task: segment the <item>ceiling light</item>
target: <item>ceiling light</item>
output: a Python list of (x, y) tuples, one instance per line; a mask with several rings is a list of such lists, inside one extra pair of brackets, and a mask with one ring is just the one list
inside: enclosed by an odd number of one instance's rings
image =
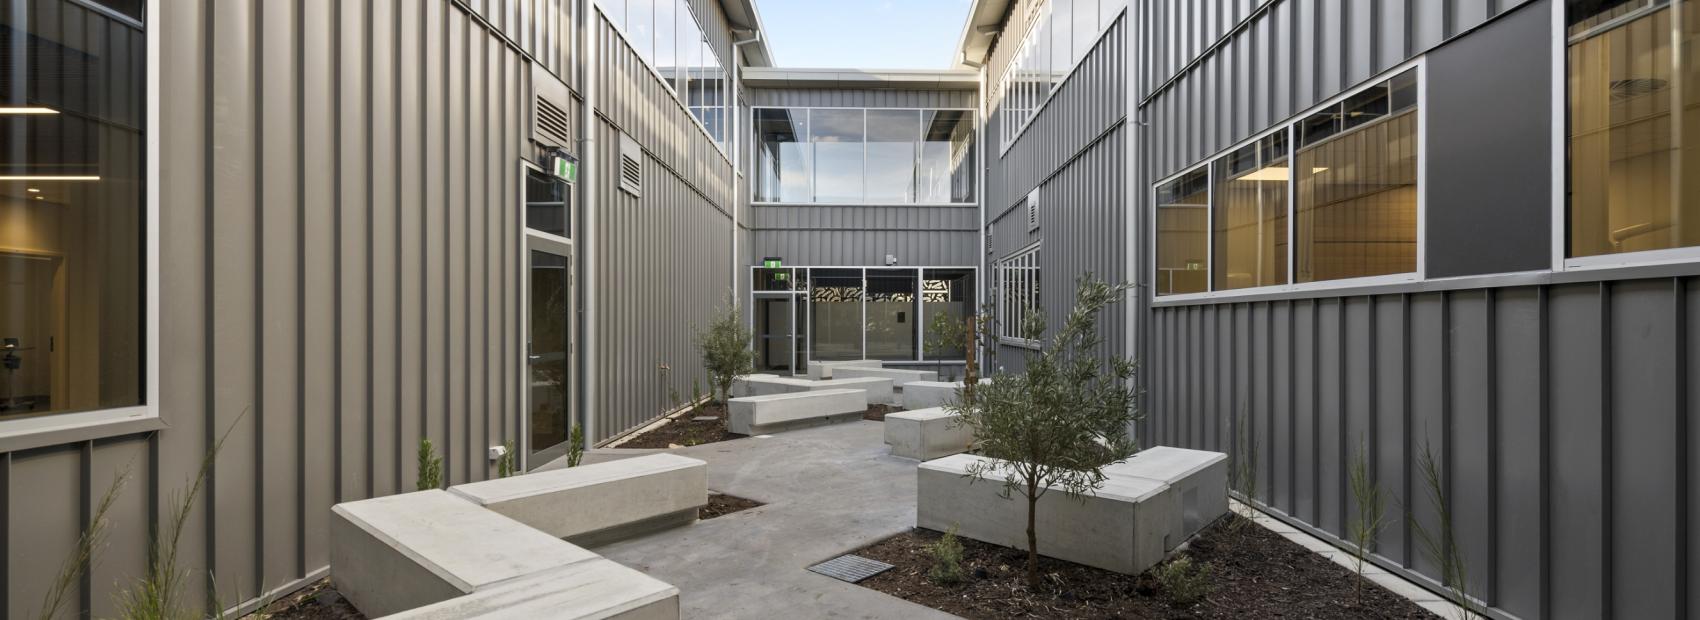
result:
[[(1288, 168), (1285, 166), (1271, 166), (1256, 170), (1250, 173), (1238, 177), (1233, 180), (1248, 181), (1284, 181), (1288, 180)], [(1312, 167), (1312, 174), (1318, 174), (1327, 170), (1327, 167)]]
[(38, 200), (44, 200), (46, 199), (42, 196), (36, 196), (35, 199)]
[(26, 188), (26, 192), (27, 191), (31, 193), (40, 193), (41, 190), (39, 188), (35, 188), (31, 187), (33, 188)]
[(0, 181), (98, 181), (102, 178), (98, 176), (35, 176), (25, 175), (23, 176), (0, 176)]
[(60, 113), (56, 110), (45, 107), (0, 107), (0, 114), (11, 115), (53, 115)]

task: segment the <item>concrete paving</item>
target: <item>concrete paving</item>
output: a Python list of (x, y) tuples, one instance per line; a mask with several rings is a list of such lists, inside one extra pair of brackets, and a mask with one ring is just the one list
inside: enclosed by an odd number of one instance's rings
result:
[[(668, 451), (708, 462), (709, 489), (762, 502), (764, 506), (594, 549), (599, 554), (680, 588), (684, 618), (951, 618), (955, 617), (875, 591), (806, 571), (806, 567), (904, 531), (916, 524), (916, 462), (890, 456), (884, 443), (882, 423), (859, 420), (851, 423), (807, 429), (764, 438), (750, 438), (677, 449)], [(617, 450), (598, 450), (598, 458), (618, 457)]]

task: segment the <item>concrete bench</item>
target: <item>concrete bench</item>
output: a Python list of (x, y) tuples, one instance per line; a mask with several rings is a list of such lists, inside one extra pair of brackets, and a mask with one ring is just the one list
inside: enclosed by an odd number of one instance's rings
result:
[[(901, 400), (903, 406), (907, 409), (921, 409), (944, 406), (956, 400), (958, 391), (965, 386), (965, 382), (961, 381), (950, 382), (930, 381), (913, 381), (904, 384)], [(988, 378), (981, 378), (978, 384), (985, 385), (992, 381)]]
[(1228, 512), (1227, 455), (1223, 453), (1158, 446), (1141, 451), (1126, 460), (1106, 466), (1103, 470), (1107, 476), (1144, 479), (1167, 484), (1172, 488), (1175, 499), (1170, 539), (1171, 549)]
[(934, 408), (888, 413), (884, 420), (884, 433), (885, 443), (891, 446), (891, 455), (899, 457), (926, 461), (967, 451), (973, 441), (972, 429), (957, 423), (959, 416), (951, 414), (942, 408)]
[(884, 362), (878, 360), (851, 360), (847, 361), (809, 361), (808, 366), (808, 377), (814, 380), (835, 379), (834, 369), (855, 367), (866, 368), (880, 368)]
[(448, 492), (555, 537), (590, 547), (669, 527), (695, 522), (698, 509), (707, 504), (706, 462), (665, 452), (643, 456), (457, 485)]
[(470, 594), (388, 616), (393, 619), (418, 620), (455, 620), (467, 618), (560, 618), (644, 620), (680, 618), (679, 592), (677, 588), (604, 558), (595, 558), (489, 586)]
[(749, 380), (756, 380), (778, 378), (780, 375), (765, 373), (760, 373), (742, 376), (735, 378), (729, 391), (729, 397), (740, 397), (750, 395)]
[(860, 389), (868, 392), (868, 403), (895, 404), (895, 396), (891, 379), (869, 377), (848, 379), (816, 380), (786, 377), (752, 379), (748, 382), (749, 390), (748, 396), (756, 396), (838, 389)]
[(894, 389), (902, 391), (908, 383), (919, 381), (934, 381), (938, 378), (936, 371), (887, 368), (844, 367), (836, 370), (833, 376), (834, 380), (871, 377), (892, 379)]
[[(1168, 485), (1140, 478), (1112, 476), (1093, 492), (1078, 498), (1054, 487), (1040, 497), (1036, 517), (1038, 551), (1045, 556), (1127, 574), (1139, 574), (1164, 559), (1174, 499)], [(970, 454), (959, 454), (921, 463), (918, 469), (917, 526), (946, 532), (955, 525), (959, 534), (988, 543), (1026, 549), (1026, 499), (1015, 493), (1008, 499), (999, 496), (1006, 476), (1001, 470), (988, 473), (983, 480), (973, 480), (964, 476), (972, 464), (997, 460)]]
[(730, 432), (748, 435), (764, 434), (862, 418), (868, 407), (868, 391), (856, 389), (831, 389), (811, 391), (761, 395), (729, 399), (728, 428)]
[[(367, 616), (382, 616), (447, 601), (528, 576), (600, 559), (589, 551), (438, 489), (333, 505), (330, 530), (331, 578), (339, 592)], [(676, 591), (666, 584), (609, 564), (594, 563), (579, 569), (587, 581), (600, 582), (617, 580), (631, 587), (609, 588), (598, 598), (604, 608), (620, 600), (632, 603), (654, 599), (657, 592)], [(602, 617), (578, 609), (559, 609), (556, 617)], [(574, 588), (582, 583), (556, 580), (551, 587)]]

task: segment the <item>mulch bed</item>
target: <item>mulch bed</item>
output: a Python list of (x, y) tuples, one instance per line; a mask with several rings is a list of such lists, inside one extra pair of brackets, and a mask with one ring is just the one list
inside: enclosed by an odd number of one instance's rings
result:
[(875, 403), (877, 404), (871, 404), (867, 411), (863, 414), (863, 419), (873, 421), (883, 421), (887, 414), (896, 412), (903, 411), (902, 407), (898, 407)]
[[(676, 446), (690, 446), (741, 438), (746, 435), (732, 433), (726, 430), (727, 408), (722, 404), (705, 404), (679, 416), (658, 428), (645, 432), (618, 446), (620, 448), (668, 448)], [(714, 416), (713, 420), (696, 421), (692, 418)]]
[[(964, 547), (963, 567), (968, 576), (962, 584), (937, 586), (925, 577), (933, 560), (925, 547), (942, 537), (937, 531), (914, 529), (855, 552), (859, 555), (893, 564), (895, 568), (861, 582), (863, 586), (963, 617), (982, 619), (1035, 618), (1434, 618), (1428, 611), (1364, 579), (1361, 601), (1353, 593), (1360, 576), (1233, 513), (1195, 537), (1185, 552), (1196, 563), (1209, 563), (1211, 591), (1203, 600), (1187, 608), (1171, 607), (1153, 574), (1130, 576), (1044, 557), (1039, 564), (1045, 583), (1038, 592), (1028, 590), (1023, 583), (1027, 552), (958, 537)], [(1229, 521), (1239, 521), (1241, 525), (1230, 528)]]
[(710, 493), (707, 505), (699, 509), (698, 520), (706, 520), (764, 505), (762, 502), (740, 497), (718, 493)]
[(246, 618), (274, 620), (363, 620), (367, 618), (332, 588), (328, 578), (323, 578), (281, 600), (273, 602), (257, 612), (251, 614)]

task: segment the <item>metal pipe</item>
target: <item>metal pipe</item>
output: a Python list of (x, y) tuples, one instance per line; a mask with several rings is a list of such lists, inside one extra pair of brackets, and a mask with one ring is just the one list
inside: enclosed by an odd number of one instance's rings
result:
[(595, 361), (598, 342), (596, 295), (597, 287), (595, 254), (598, 240), (595, 235), (597, 178), (600, 172), (596, 166), (596, 135), (598, 128), (595, 113), (597, 90), (596, 46), (593, 41), (599, 28), (595, 27), (598, 11), (595, 2), (587, 0), (579, 3), (582, 14), (579, 20), (579, 53), (583, 66), (582, 85), (580, 152), (581, 167), (586, 172), (580, 175), (582, 225), (575, 246), (580, 277), (580, 333), (582, 337), (579, 360), (582, 410), (585, 428), (584, 439), (587, 448), (595, 443), (599, 427), (596, 413), (597, 397), (597, 373)]

